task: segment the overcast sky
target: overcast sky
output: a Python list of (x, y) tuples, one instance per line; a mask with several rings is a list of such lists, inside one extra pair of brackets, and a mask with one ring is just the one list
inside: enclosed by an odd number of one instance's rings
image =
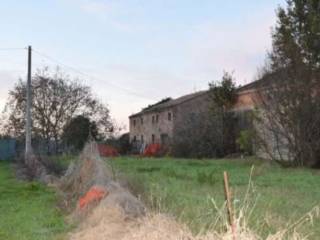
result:
[[(253, 80), (258, 67), (263, 64), (266, 52), (271, 46), (270, 31), (276, 20), (275, 9), (284, 4), (284, 0), (172, 0), (47, 0), (17, 0), (13, 1), (0, 1), (1, 31), (0, 43), (0, 105), (2, 109), (8, 93), (19, 77), (26, 78), (26, 50), (15, 50), (5, 51), (1, 48), (22, 48), (32, 44), (34, 49), (66, 65), (74, 68), (88, 75), (87, 77), (67, 67), (61, 67), (65, 72), (81, 78), (84, 83), (90, 85), (101, 100), (110, 106), (112, 117), (122, 124), (127, 124), (127, 117), (147, 105), (168, 96), (175, 97), (207, 88), (208, 82), (221, 79), (223, 71), (233, 71), (238, 84), (246, 84)], [(35, 53), (33, 53), (33, 69), (46, 65), (54, 67), (57, 63)]]

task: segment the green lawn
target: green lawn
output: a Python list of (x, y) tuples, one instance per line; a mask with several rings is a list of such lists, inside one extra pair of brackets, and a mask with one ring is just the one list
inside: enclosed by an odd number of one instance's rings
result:
[(0, 161), (0, 239), (7, 240), (25, 240), (62, 239), (67, 228), (64, 221), (64, 217), (60, 212), (56, 206), (57, 202), (57, 198), (53, 190), (50, 189), (41, 184), (33, 182), (24, 182), (16, 180), (9, 163)]
[[(249, 219), (250, 226), (264, 236), (269, 233), (296, 221), (315, 206), (320, 204), (320, 171), (305, 169), (285, 169), (275, 164), (268, 163), (251, 158), (247, 159), (219, 160), (179, 160), (168, 158), (145, 158), (124, 157), (112, 159), (111, 165), (126, 175), (133, 189), (140, 194), (150, 204), (160, 206), (161, 210), (173, 214), (189, 225), (195, 232), (214, 221), (217, 215), (210, 198), (214, 198), (218, 205), (222, 206), (224, 201), (223, 184), (223, 171), (228, 171), (235, 201), (235, 206), (242, 206), (245, 193), (247, 189), (252, 165), (255, 165), (252, 177), (253, 186), (250, 192), (251, 207), (256, 202), (253, 213)], [(299, 229), (304, 234), (315, 233), (310, 239), (320, 239), (320, 220), (316, 219), (313, 226), (306, 224)]]

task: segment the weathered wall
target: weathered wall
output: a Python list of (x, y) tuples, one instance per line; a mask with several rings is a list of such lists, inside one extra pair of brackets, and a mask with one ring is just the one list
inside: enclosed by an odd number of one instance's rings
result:
[[(194, 98), (172, 107), (166, 108), (159, 111), (155, 111), (143, 114), (139, 116), (131, 117), (129, 125), (130, 131), (130, 143), (136, 138), (136, 140), (141, 141), (141, 136), (143, 136), (143, 140), (146, 145), (152, 143), (152, 135), (155, 135), (154, 143), (161, 143), (161, 135), (167, 134), (170, 140), (173, 135), (174, 125), (180, 124), (184, 124), (184, 121), (189, 114), (207, 110), (208, 106), (208, 98), (207, 94), (203, 94)], [(169, 112), (171, 115), (171, 120), (169, 120), (168, 116)], [(154, 117), (154, 121), (152, 121), (152, 117)], [(158, 115), (158, 122), (156, 119)]]
[[(155, 137), (154, 142), (157, 143), (161, 143), (161, 134), (168, 134), (169, 137), (172, 137), (173, 121), (173, 117), (172, 108), (168, 108), (161, 111), (146, 113), (140, 116), (130, 118), (130, 125), (129, 123), (130, 130), (130, 142), (132, 142), (135, 136), (138, 141), (141, 141), (141, 134), (143, 137), (144, 143), (148, 144), (152, 143), (152, 135), (156, 136)], [(171, 120), (168, 119), (169, 112), (171, 115)], [(154, 117), (154, 121), (152, 121), (152, 117)], [(136, 121), (135, 127), (134, 125), (134, 121)], [(156, 120), (158, 115), (158, 121)], [(143, 122), (140, 120), (143, 119)]]
[(256, 149), (255, 154), (259, 157), (265, 159), (270, 159), (286, 161), (290, 161), (295, 157), (290, 154), (288, 146), (287, 141), (281, 134), (281, 128), (277, 126), (277, 131), (271, 131), (274, 127), (269, 123), (262, 110), (260, 108), (259, 115), (259, 121), (254, 121), (254, 128), (256, 131), (257, 136), (256, 143)]
[(256, 101), (255, 102), (256, 97), (255, 94), (256, 94), (255, 90), (248, 90), (241, 92), (237, 93), (237, 96), (236, 101), (233, 107), (233, 110), (236, 111), (241, 111), (245, 110), (252, 109), (255, 107)]
[[(288, 160), (292, 158), (289, 153), (287, 144), (285, 139), (279, 135), (280, 136), (276, 136), (275, 132), (271, 131), (272, 127), (268, 122), (267, 118), (265, 118), (262, 109), (258, 109), (260, 110), (254, 114), (259, 114), (259, 121), (255, 118), (252, 123), (252, 127), (256, 134), (256, 138), (254, 144), (254, 151), (255, 155), (261, 158), (266, 159)], [(237, 112), (244, 111), (252, 111), (256, 107), (259, 101), (259, 97), (255, 89), (251, 89), (238, 93), (237, 100), (233, 107), (233, 111)]]
[(182, 103), (178, 105), (173, 108), (174, 123), (173, 127), (177, 126), (180, 124), (184, 124), (184, 122), (186, 118), (190, 117), (190, 114), (194, 114), (202, 112), (206, 112), (208, 111), (209, 103), (209, 99), (208, 94), (205, 94), (198, 96), (188, 101)]

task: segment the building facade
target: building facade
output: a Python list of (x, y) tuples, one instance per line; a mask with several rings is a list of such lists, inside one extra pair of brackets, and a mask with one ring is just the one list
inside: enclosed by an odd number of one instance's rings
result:
[[(186, 119), (193, 113), (197, 114), (203, 111), (207, 111), (210, 101), (208, 91), (202, 91), (192, 94), (186, 95), (176, 99), (167, 99), (144, 109), (138, 113), (134, 114), (129, 117), (130, 123), (130, 143), (137, 143), (142, 147), (152, 143), (170, 144), (170, 140), (173, 139), (177, 126), (187, 124)], [(261, 90), (268, 89), (275, 79), (272, 75), (267, 75), (261, 79), (240, 87), (236, 91), (236, 100), (230, 111), (234, 113), (236, 128), (236, 132), (234, 135), (234, 143), (241, 130), (254, 130), (256, 135), (255, 142), (252, 142), (253, 151), (258, 157), (269, 159), (280, 159), (285, 160), (290, 159), (290, 154), (285, 140), (278, 136), (268, 129), (268, 122), (264, 115), (263, 110), (259, 106), (260, 96)], [(252, 117), (254, 112), (254, 115), (259, 114), (259, 121)], [(259, 109), (259, 111), (254, 111), (255, 109)], [(262, 140), (263, 144), (258, 142)]]
[(173, 137), (175, 125), (182, 124), (187, 115), (191, 113), (197, 113), (200, 111), (206, 110), (208, 106), (208, 91), (202, 91), (192, 94), (186, 95), (176, 99), (166, 99), (156, 104), (150, 106), (135, 114), (129, 116), (130, 142), (142, 146), (142, 148), (148, 144), (157, 143), (164, 145), (168, 145)]

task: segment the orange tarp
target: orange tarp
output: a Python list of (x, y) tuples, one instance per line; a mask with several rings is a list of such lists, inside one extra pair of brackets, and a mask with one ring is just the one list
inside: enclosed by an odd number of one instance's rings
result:
[(84, 196), (79, 199), (78, 205), (80, 209), (82, 209), (86, 208), (89, 204), (98, 202), (106, 196), (108, 195), (108, 190), (107, 192), (104, 188), (96, 186), (94, 186), (90, 188), (90, 189)]
[(114, 147), (104, 144), (98, 144), (98, 151), (99, 149), (100, 156), (107, 157), (114, 157), (119, 155), (118, 151)]
[(152, 144), (148, 145), (144, 151), (143, 155), (146, 156), (158, 156), (160, 154), (161, 150), (161, 145), (159, 144)]

